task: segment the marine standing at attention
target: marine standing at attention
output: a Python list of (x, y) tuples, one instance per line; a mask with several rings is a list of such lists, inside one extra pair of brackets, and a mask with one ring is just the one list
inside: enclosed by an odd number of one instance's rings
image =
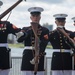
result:
[[(72, 53), (71, 55), (72, 49), (71, 51), (72, 47), (71, 45), (72, 45), (71, 41), (74, 37), (74, 33), (72, 31), (68, 30), (65, 28), (66, 18), (68, 15), (66, 14), (56, 14), (52, 16), (56, 17), (55, 18), (55, 23), (57, 26), (57, 28), (55, 30), (51, 31), (50, 30), (49, 36), (49, 40), (54, 50), (52, 55), (52, 59), (51, 64), (52, 75), (72, 75)], [(69, 35), (68, 36), (68, 38), (67, 37), (65, 34)], [(63, 30), (62, 33), (60, 30), (62, 30)], [(61, 29), (59, 30), (58, 29), (58, 28)], [(69, 38), (70, 38), (70, 40), (68, 39)]]

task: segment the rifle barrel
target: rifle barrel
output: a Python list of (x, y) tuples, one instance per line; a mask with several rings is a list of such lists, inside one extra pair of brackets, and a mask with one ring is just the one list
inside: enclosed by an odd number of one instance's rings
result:
[(0, 15), (0, 20), (6, 15), (14, 8), (23, 0), (20, 0), (18, 1), (5, 11)]

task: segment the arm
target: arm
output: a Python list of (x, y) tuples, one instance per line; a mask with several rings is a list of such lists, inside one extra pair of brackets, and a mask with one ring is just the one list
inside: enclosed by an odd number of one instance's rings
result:
[(28, 35), (28, 33), (23, 30), (19, 31), (21, 32), (16, 33), (18, 43), (19, 42), (23, 42)]
[(20, 32), (16, 34), (17, 36), (17, 41), (19, 42), (23, 42), (29, 35), (31, 31), (30, 32), (30, 27), (23, 27)]
[(69, 41), (70, 45), (73, 50), (75, 49), (75, 43), (73, 39), (71, 38), (70, 37), (63, 29), (59, 28), (56, 29), (63, 34), (65, 37), (66, 35), (66, 37)]

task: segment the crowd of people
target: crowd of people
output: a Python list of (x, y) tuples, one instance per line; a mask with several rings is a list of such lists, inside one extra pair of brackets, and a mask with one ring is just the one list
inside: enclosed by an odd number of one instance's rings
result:
[[(44, 62), (46, 46), (47, 46), (48, 42), (50, 42), (54, 50), (53, 55), (52, 53), (51, 68), (52, 75), (74, 75), (75, 73), (75, 63), (73, 64), (74, 61), (72, 61), (75, 54), (74, 55), (75, 51), (75, 32), (68, 30), (65, 28), (66, 18), (69, 15), (60, 13), (57, 14), (54, 14), (53, 17), (55, 17), (55, 23), (57, 27), (54, 30), (50, 31), (45, 27), (41, 26), (40, 22), (41, 18), (41, 12), (45, 11), (44, 10), (43, 8), (39, 7), (32, 7), (27, 10), (30, 12), (30, 20), (31, 18), (30, 26), (28, 27), (19, 28), (17, 27), (13, 24), (8, 21), (1, 21), (0, 19), (0, 36), (1, 34), (0, 39), (0, 75), (8, 75), (10, 71), (10, 68), (12, 68), (11, 58), (10, 53), (11, 53), (11, 49), (9, 49), (7, 40), (8, 36), (8, 34), (12, 33), (13, 34), (17, 37), (17, 41), (20, 43), (21, 42), (23, 42), (25, 47), (22, 55), (22, 60), (21, 67), (22, 75), (44, 75), (45, 70), (44, 67)], [(75, 18), (72, 18), (74, 22), (75, 22)]]

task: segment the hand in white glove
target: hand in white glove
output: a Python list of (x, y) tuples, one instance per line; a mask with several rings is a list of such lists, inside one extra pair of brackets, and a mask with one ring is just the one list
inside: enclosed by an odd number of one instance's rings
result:
[(17, 33), (16, 32), (17, 39), (24, 35), (25, 34), (21, 31)]
[[(31, 61), (30, 59), (30, 63), (34, 65), (35, 63), (35, 59), (36, 61), (35, 56)], [(39, 59), (38, 62), (39, 64)]]

